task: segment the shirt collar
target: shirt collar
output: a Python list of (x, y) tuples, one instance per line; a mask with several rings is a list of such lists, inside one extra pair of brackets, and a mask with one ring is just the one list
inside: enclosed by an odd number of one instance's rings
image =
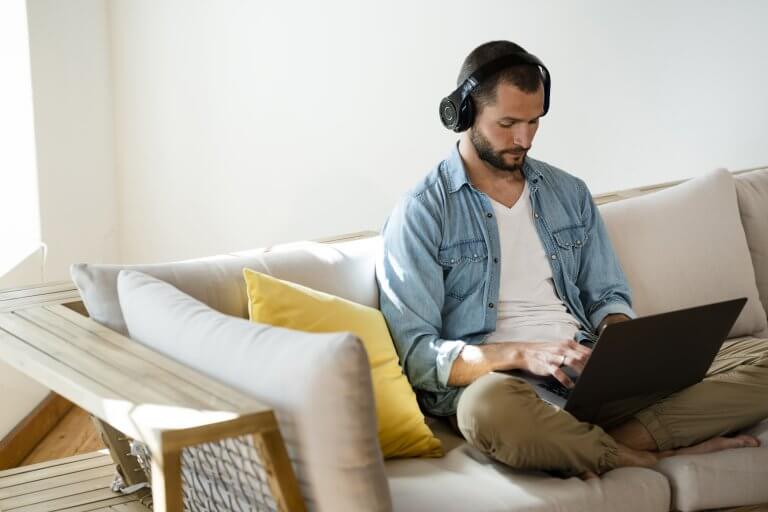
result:
[[(445, 161), (445, 173), (448, 179), (448, 192), (453, 193), (459, 190), (465, 185), (472, 186), (470, 182), (462, 159), (458, 149), (458, 142), (456, 142), (453, 147), (449, 157)], [(529, 157), (526, 157), (523, 168), (523, 173), (527, 181), (534, 180), (534, 184), (543, 177), (542, 173), (531, 165)]]

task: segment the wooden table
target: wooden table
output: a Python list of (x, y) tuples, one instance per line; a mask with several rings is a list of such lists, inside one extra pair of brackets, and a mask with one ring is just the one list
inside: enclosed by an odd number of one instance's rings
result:
[[(247, 444), (253, 455), (247, 462), (256, 462), (264, 476), (266, 493), (279, 510), (304, 510), (304, 505), (272, 410), (248, 395), (212, 379), (109, 329), (85, 316), (79, 294), (71, 281), (0, 290), (0, 359), (48, 387), (100, 419), (113, 440), (125, 442), (125, 436), (143, 442), (150, 451), (154, 509), (158, 511), (182, 511), (183, 504), (181, 467), (186, 461), (195, 460), (194, 451), (233, 441)], [(48, 472), (68, 469), (68, 463), (37, 468)], [(103, 480), (89, 480), (90, 485), (106, 486), (111, 479), (102, 474)], [(5, 478), (17, 478), (29, 472), (19, 468), (16, 474), (3, 473)], [(10, 508), (0, 500), (0, 510), (39, 510), (39, 508)], [(111, 453), (116, 461), (126, 452), (124, 447)], [(68, 475), (63, 480), (78, 480), (78, 476)]]

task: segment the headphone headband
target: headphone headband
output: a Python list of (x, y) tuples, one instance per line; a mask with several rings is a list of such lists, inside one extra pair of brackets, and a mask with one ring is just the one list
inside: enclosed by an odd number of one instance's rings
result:
[(479, 84), (497, 72), (516, 65), (532, 65), (539, 68), (544, 87), (544, 111), (542, 115), (546, 115), (549, 109), (551, 82), (549, 71), (537, 57), (524, 51), (507, 54), (492, 60), (482, 65), (475, 70), (448, 96), (441, 101), (439, 114), (442, 122), (445, 127), (459, 133), (469, 128), (472, 124), (474, 116), (474, 108), (470, 94)]

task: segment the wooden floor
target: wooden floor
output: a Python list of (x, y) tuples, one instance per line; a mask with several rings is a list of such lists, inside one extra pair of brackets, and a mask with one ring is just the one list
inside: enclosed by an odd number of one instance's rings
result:
[(88, 414), (82, 409), (75, 406), (64, 416), (54, 428), (35, 448), (23, 461), (20, 465), (26, 465), (49, 461), (100, 450), (105, 447)]

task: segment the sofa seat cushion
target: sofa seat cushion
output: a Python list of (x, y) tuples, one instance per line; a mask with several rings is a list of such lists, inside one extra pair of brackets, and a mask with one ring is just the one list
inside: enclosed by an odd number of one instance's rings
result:
[(435, 433), (442, 441), (446, 456), (440, 459), (389, 460), (385, 463), (394, 509), (398, 511), (440, 512), (553, 511), (561, 512), (592, 511), (648, 512), (669, 510), (670, 490), (666, 478), (657, 472), (641, 468), (622, 468), (608, 472), (599, 479), (584, 481), (577, 478), (561, 479), (538, 473), (513, 470), (485, 456), (452, 432), (444, 422), (430, 419), (429, 423)]
[(670, 188), (649, 194), (602, 205), (600, 209), (612, 242), (632, 291), (633, 308), (640, 317), (746, 296), (748, 300), (727, 337), (750, 335), (766, 329), (766, 316), (759, 298), (752, 262), (738, 208), (734, 178), (728, 171), (720, 169), (695, 178)]

